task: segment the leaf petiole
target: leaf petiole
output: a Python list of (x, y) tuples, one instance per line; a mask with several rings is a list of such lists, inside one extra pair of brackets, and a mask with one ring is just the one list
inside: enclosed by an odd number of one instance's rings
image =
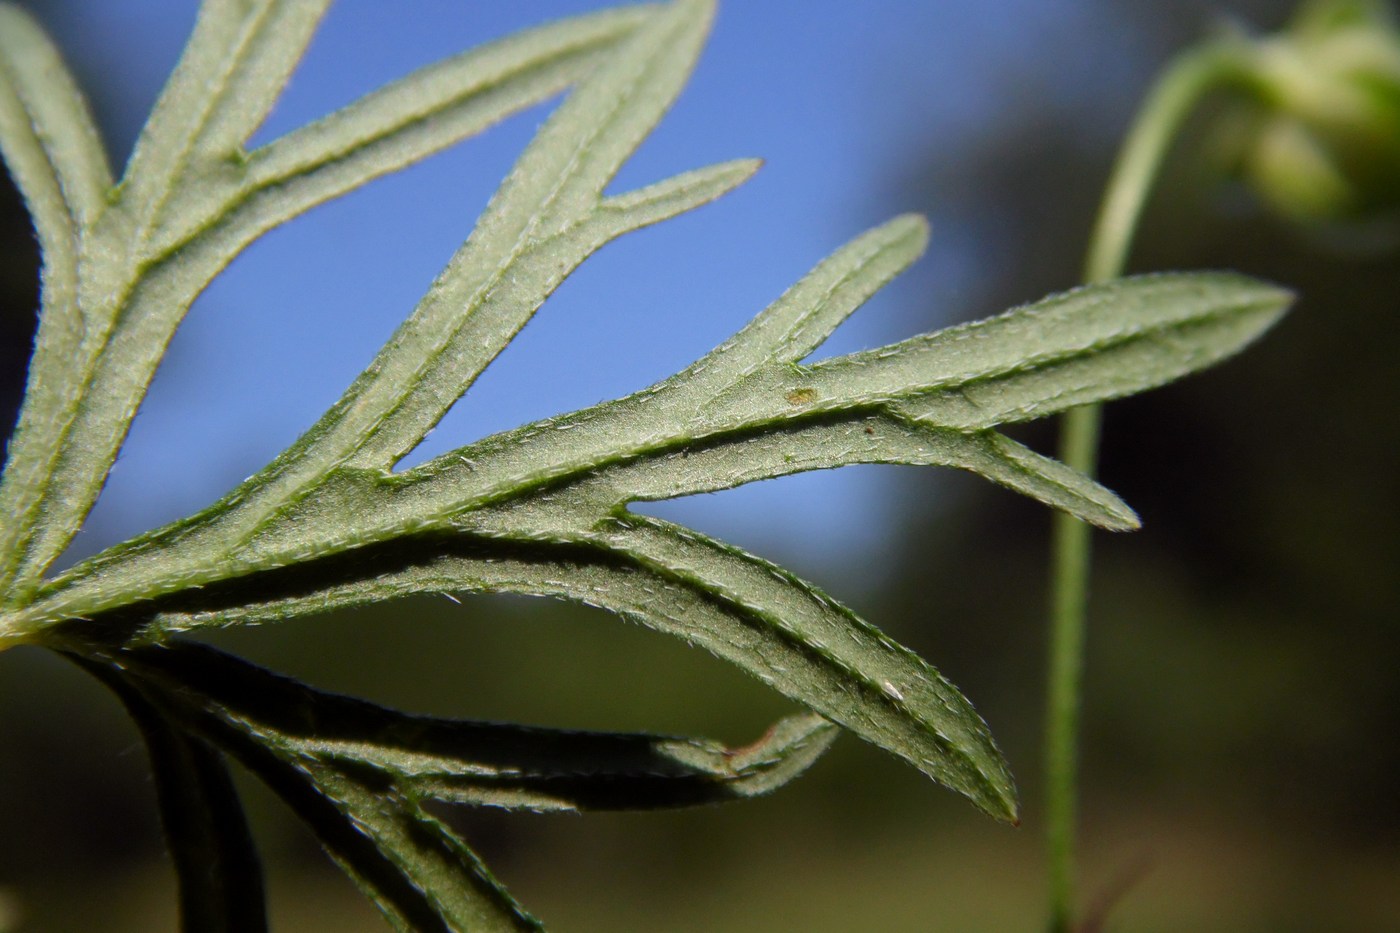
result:
[[(1045, 747), (1046, 812), (1052, 933), (1067, 933), (1074, 924), (1074, 825), (1076, 817), (1078, 735), (1090, 558), (1090, 526), (1074, 516), (1058, 511), (1053, 518)], [(1242, 80), (1248, 75), (1247, 46), (1229, 36), (1206, 41), (1181, 53), (1161, 72), (1127, 135), (1112, 172), (1090, 240), (1084, 271), (1085, 284), (1103, 283), (1121, 276), (1145, 205), (1164, 160), (1186, 120), (1206, 93)], [(1092, 479), (1096, 470), (1102, 406), (1097, 403), (1074, 408), (1063, 415), (1058, 453), (1062, 463)]]

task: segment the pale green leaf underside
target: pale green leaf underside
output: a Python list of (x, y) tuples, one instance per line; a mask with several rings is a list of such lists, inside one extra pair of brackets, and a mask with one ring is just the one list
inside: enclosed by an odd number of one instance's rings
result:
[[(76, 354), (83, 389), (69, 401), (72, 417), (21, 455), (51, 481), (36, 487), (7, 480), (0, 504), (22, 519), (7, 558), (25, 582), (47, 568), (89, 507), (168, 338), (195, 293), (253, 237), (316, 202), (434, 150), (572, 82), (577, 87), (545, 123), (429, 293), (369, 367), (313, 429), (258, 475), (203, 513), (108, 551), (55, 579), (0, 623), (25, 638), (78, 618), (135, 641), (159, 641), (182, 629), (284, 618), (421, 591), (510, 591), (588, 602), (706, 648), (1006, 818), (1015, 816), (1015, 794), (1001, 756), (973, 708), (933, 668), (803, 581), (747, 554), (676, 526), (628, 513), (628, 503), (724, 489), (755, 480), (854, 463), (937, 464), (967, 469), (1108, 529), (1135, 527), (1133, 512), (1103, 486), (996, 433), (995, 427), (1154, 387), (1238, 351), (1284, 311), (1286, 292), (1227, 274), (1155, 276), (1080, 289), (981, 322), (806, 365), (835, 327), (922, 252), (928, 235), (922, 218), (899, 217), (839, 249), (733, 338), (676, 376), (631, 396), (487, 438), (400, 474), (392, 472), (574, 268), (610, 239), (707, 202), (744, 181), (757, 166), (751, 159), (696, 170), (629, 192), (605, 196), (604, 189), (682, 89), (714, 12), (706, 0), (579, 19), (498, 44), (420, 74), (251, 154), (241, 151), (303, 47), (325, 4), (213, 2), (205, 5), (189, 51), (152, 117), (113, 205), (74, 235), (106, 246), (76, 284), (88, 326)], [(451, 842), (419, 846), (396, 816), (371, 831), (382, 865), (444, 877), (474, 862)], [(368, 799), (361, 779), (302, 747), (316, 764), (292, 783), (348, 815)], [(405, 120), (399, 108), (421, 91), (424, 103)]]
[(463, 245), (388, 344), (329, 412), (290, 449), (236, 493), (236, 504), (222, 516), (215, 530), (229, 549), (253, 534), (276, 512), (310, 492), (337, 466), (387, 469), (412, 449), (520, 330), (554, 289), (586, 258), (611, 239), (711, 201), (746, 180), (758, 166), (750, 159), (693, 171), (633, 192), (605, 198), (603, 189), (677, 96), (697, 57), (713, 11), (711, 3), (686, 1), (660, 10), (615, 47), (611, 56), (582, 82), (537, 133)]
[[(936, 463), (971, 469), (1108, 528), (1134, 528), (1132, 512), (1103, 487), (990, 431), (983, 417), (969, 414), (981, 398), (1015, 401), (1004, 420), (1015, 420), (1149, 388), (1236, 351), (1276, 319), (1289, 299), (1287, 293), (1236, 275), (1155, 275), (1071, 292), (976, 325), (800, 368), (775, 357), (722, 389), (709, 380), (705, 360), (688, 372), (635, 395), (497, 435), (401, 474), (362, 470), (340, 470), (250, 542), (238, 557), (254, 565), (281, 564), (309, 543), (302, 528), (333, 514), (340, 518), (336, 535), (315, 542), (316, 553), (329, 553), (428, 529), (468, 528), (527, 539), (581, 533), (634, 500), (664, 498), (720, 489), (763, 478), (847, 463)], [(1027, 329), (1041, 333), (1040, 354), (1026, 362), (1001, 344), (1022, 342)], [(1171, 315), (1135, 315), (1143, 303), (1174, 308)], [(1030, 387), (1040, 389), (1039, 402), (1026, 402)], [(946, 408), (953, 427), (936, 421)]]
[(28, 393), (0, 492), (0, 511), (9, 517), (0, 540), (0, 582), (19, 595), (28, 591), (68, 543), (90, 509), (168, 342), (190, 304), (212, 277), (257, 236), (315, 205), (437, 151), (561, 90), (593, 69), (611, 46), (653, 15), (649, 7), (620, 10), (562, 21), (481, 47), (405, 78), (316, 123), (246, 153), (242, 147), (265, 116), (326, 6), (325, 0), (213, 0), (203, 4), (191, 43), (142, 133), (121, 186), (113, 189), (95, 132), (57, 54), (24, 14), (0, 4), (0, 143), (36, 217), (46, 256), (44, 307)]
[(112, 180), (102, 145), (82, 97), (45, 34), (21, 9), (0, 3), (0, 151), (29, 209), (43, 254), (42, 308), (23, 416), (10, 444), (0, 495), (1, 513), (12, 519), (0, 524), (0, 592), (4, 591), (20, 557), (21, 537), (38, 518), (38, 501), (32, 492), (45, 484), (47, 464), (43, 454), (65, 422), (78, 377), (71, 365), (85, 337), (86, 323), (78, 301), (79, 265), (83, 230), (103, 208)]
[[(636, 395), (490, 438), (406, 473), (339, 469), (211, 574), (191, 593), (189, 578), (145, 609), (138, 636), (149, 641), (192, 627), (272, 620), (415, 592), (499, 590), (553, 596), (594, 604), (707, 648), (806, 705), (907, 760), (1000, 817), (1015, 815), (1014, 793), (1001, 756), (971, 706), (935, 670), (808, 585), (755, 558), (678, 528), (630, 515), (626, 503), (722, 488), (772, 476), (854, 462), (936, 463), (968, 469), (1111, 527), (1130, 527), (1133, 514), (1106, 489), (1058, 464), (965, 417), (952, 428), (933, 423), (927, 402), (1000, 391), (1024, 414), (1028, 385), (1047, 389), (1034, 412), (1147, 387), (1236, 349), (1281, 313), (1286, 293), (1228, 274), (1157, 276), (1076, 290), (977, 324), (803, 367), (792, 362), (915, 256), (924, 241), (922, 221), (902, 217), (860, 238), (822, 264), (741, 334), (679, 376)], [(124, 577), (148, 578), (169, 554), (159, 535), (78, 569), (55, 601), (122, 593)], [(190, 560), (198, 560), (201, 526), (174, 529)]]

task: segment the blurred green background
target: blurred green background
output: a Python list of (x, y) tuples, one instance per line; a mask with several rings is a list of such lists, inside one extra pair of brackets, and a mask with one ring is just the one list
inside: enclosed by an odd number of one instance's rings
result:
[[(1342, 250), (1261, 216), (1241, 193), (1209, 177), (1206, 140), (1188, 138), (1149, 212), (1132, 269), (1233, 268), (1296, 287), (1302, 300), (1273, 335), (1223, 368), (1108, 408), (1101, 476), (1143, 515), (1143, 532), (1097, 538), (1086, 692), (1082, 883), (1092, 914), (1109, 907), (1108, 930), (1400, 931), (1400, 818), (1395, 777), (1400, 757), (1400, 432), (1397, 428), (1400, 270), (1396, 252)], [(833, 534), (826, 554), (768, 549), (934, 662), (980, 707), (1022, 784), (1026, 820), (1017, 830), (993, 823), (877, 750), (847, 737), (801, 781), (766, 800), (680, 813), (571, 816), (452, 815), (515, 894), (557, 930), (1037, 930), (1044, 902), (1038, 789), (1047, 516), (1042, 508), (960, 475), (893, 469), (878, 472), (885, 507), (852, 532)], [(893, 312), (906, 333), (986, 314), (1072, 285), (1115, 142), (1155, 67), (1211, 21), (1206, 3), (1082, 4), (1073, 6), (1082, 33), (1004, 62), (981, 120), (867, 166), (864, 195), (885, 213), (923, 209), (964, 264), (953, 277), (936, 263), (915, 268)], [(414, 601), (290, 626), (226, 633), (216, 641), (279, 670), (416, 711), (594, 728), (692, 732), (744, 743), (786, 709), (782, 700), (707, 656), (594, 612), (525, 600)], [(39, 651), (0, 654), (0, 931), (172, 930), (174, 895), (139, 740), (113, 700), (78, 671)], [(285, 930), (378, 930), (383, 924), (272, 798), (252, 784), (247, 789), (269, 868), (274, 925)], [(0, 192), (0, 402), (12, 418), (32, 329), (36, 259), (27, 222), (13, 189)], [(1105, 80), (1048, 93), (1088, 49), (1114, 63)], [(1268, 29), (1280, 23), (1291, 3), (1230, 4), (1230, 12)], [(94, 102), (104, 120), (121, 91), (105, 87)], [(1017, 435), (1052, 450), (1049, 425)], [(1018, 31), (1013, 15), (984, 43)], [(73, 4), (30, 5), (72, 17)]]

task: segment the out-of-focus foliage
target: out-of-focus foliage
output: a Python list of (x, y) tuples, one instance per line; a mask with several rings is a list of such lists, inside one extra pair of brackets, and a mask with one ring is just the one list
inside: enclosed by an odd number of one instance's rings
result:
[(1247, 46), (1249, 66), (1244, 80), (1252, 98), (1242, 106), (1234, 132), (1239, 170), (1260, 197), (1283, 215), (1305, 223), (1384, 223), (1393, 229), (1400, 221), (1400, 29), (1386, 0), (1313, 0), (1302, 5), (1285, 31)]

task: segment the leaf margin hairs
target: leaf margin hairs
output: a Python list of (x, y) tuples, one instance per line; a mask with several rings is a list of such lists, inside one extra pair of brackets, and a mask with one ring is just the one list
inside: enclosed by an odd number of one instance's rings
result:
[[(591, 605), (698, 646), (735, 665), (781, 693), (902, 758), (933, 779), (963, 794), (992, 815), (1013, 820), (1017, 806), (1008, 769), (986, 727), (966, 698), (933, 667), (815, 587), (760, 558), (661, 520), (630, 514), (571, 538), (512, 540), (483, 529), (384, 545), (267, 575), (260, 602), (249, 604), (245, 580), (242, 603), (220, 605), (221, 587), (209, 587), (146, 608), (131, 617), (122, 638), (129, 643), (158, 644), (185, 630), (279, 620), (419, 593), (505, 592), (550, 597)], [(84, 624), (114, 630), (116, 618)], [(716, 573), (715, 561), (725, 562), (730, 572)]]

